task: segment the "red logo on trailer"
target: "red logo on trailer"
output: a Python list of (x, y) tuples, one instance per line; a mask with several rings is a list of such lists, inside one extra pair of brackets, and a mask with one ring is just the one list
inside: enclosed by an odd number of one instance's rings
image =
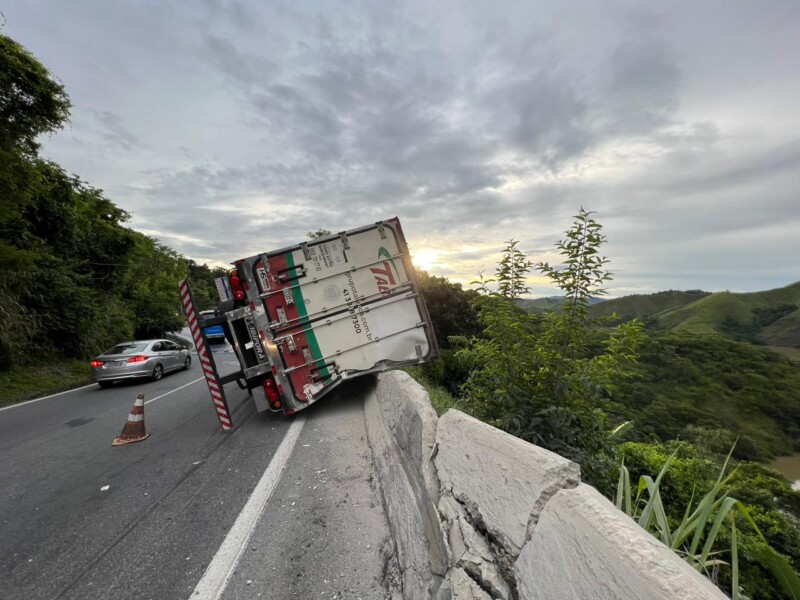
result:
[(379, 258), (384, 257), (388, 259), (383, 261), (383, 268), (375, 267), (369, 269), (374, 275), (379, 292), (385, 296), (391, 294), (392, 288), (389, 286), (394, 286), (397, 282), (391, 270), (397, 271), (394, 261), (388, 251), (383, 246), (379, 250)]

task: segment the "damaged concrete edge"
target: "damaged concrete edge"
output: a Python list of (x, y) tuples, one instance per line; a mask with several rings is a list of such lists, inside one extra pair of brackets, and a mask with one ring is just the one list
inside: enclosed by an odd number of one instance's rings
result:
[(561, 490), (554, 495), (542, 514), (533, 536), (520, 553), (515, 568), (521, 599), (547, 599), (555, 597), (585, 598), (591, 597), (600, 600), (633, 600), (641, 598), (656, 600), (724, 600), (728, 597), (708, 579), (616, 507), (596, 489), (581, 483), (577, 488)]
[(388, 426), (395, 440), (403, 451), (403, 456), (412, 465), (417, 476), (421, 475), (429, 496), (438, 500), (440, 493), (440, 483), (431, 457), (435, 452), (436, 433), (438, 418), (427, 393), (411, 376), (402, 371), (393, 371), (379, 375), (376, 391), (383, 415), (384, 421)]
[[(619, 511), (595, 489), (581, 483), (580, 466), (556, 454), (526, 442), (452, 408), (438, 420), (424, 389), (404, 372), (383, 373), (365, 405), (367, 431), (402, 574), (404, 598), (446, 600), (521, 600), (559, 597), (638, 598), (640, 590), (651, 589), (653, 598), (724, 598), (716, 587)], [(598, 555), (603, 557), (605, 567), (598, 570)]]
[(379, 376), (376, 394), (384, 424), (388, 427), (397, 450), (400, 464), (414, 491), (414, 496), (424, 529), (425, 536), (429, 543), (429, 562), (433, 574), (443, 575), (447, 568), (448, 554), (436, 508), (440, 494), (440, 484), (435, 467), (430, 457), (433, 453), (435, 443), (438, 418), (427, 393), (413, 378), (403, 371), (392, 371)]
[(560, 491), (566, 489), (576, 489), (581, 483), (580, 476), (565, 479), (563, 483), (556, 483), (544, 489), (534, 505), (534, 510), (531, 512), (526, 529), (525, 544), (530, 541), (539, 518), (545, 509), (549, 501)]
[(483, 529), (507, 554), (515, 557), (529, 538), (541, 512), (551, 497), (560, 490), (577, 486), (580, 481), (580, 469), (578, 465), (554, 453), (524, 441), (456, 410), (450, 410), (440, 418), (437, 431), (438, 452), (435, 461), (443, 489), (449, 491), (463, 505), (474, 524)]
[(505, 600), (516, 597), (516, 584), (513, 573), (513, 562), (503, 561), (504, 551), (479, 523), (475, 523), (464, 505), (447, 491), (439, 501), (439, 510), (451, 554), (450, 570), (447, 577), (452, 580), (455, 569), (463, 569), (477, 587), (491, 597)]
[[(403, 588), (403, 597), (409, 600), (435, 598), (448, 599), (450, 595), (441, 595), (440, 590), (448, 561), (448, 553), (435, 507), (429, 493), (416, 457), (427, 456), (420, 448), (409, 448), (404, 445), (415, 438), (421, 440), (421, 420), (407, 414), (404, 423), (398, 422), (404, 413), (401, 407), (385, 410), (387, 404), (403, 404), (406, 398), (394, 397), (391, 403), (379, 399), (380, 380), (376, 387), (367, 391), (364, 412), (368, 439), (373, 455), (382, 498), (395, 544)], [(400, 387), (394, 384), (392, 392), (404, 396)], [(393, 372), (380, 377), (392, 379)]]
[[(484, 597), (510, 599), (517, 598), (514, 565), (521, 548), (529, 539), (539, 514), (547, 502), (560, 488), (577, 486), (580, 480), (579, 466), (537, 447), (536, 452), (547, 453), (548, 461), (532, 461), (525, 468), (536, 472), (536, 493), (527, 501), (525, 514), (520, 516), (520, 531), (513, 543), (501, 528), (493, 530), (486, 523), (479, 507), (472, 499), (472, 487), (459, 493), (441, 482), (435, 461), (441, 445), (438, 435), (439, 421), (424, 389), (405, 372), (394, 371), (382, 374), (365, 408), (368, 437), (375, 456), (380, 478), (385, 484), (381, 488), (393, 532), (397, 535), (398, 559), (404, 572), (404, 587), (427, 588), (431, 598), (443, 575), (445, 580), (437, 598)], [(490, 441), (486, 450), (493, 451), (495, 439), (513, 439), (512, 454), (531, 445), (457, 411), (449, 411), (443, 422), (454, 419), (470, 421), (472, 426), (485, 427)], [(452, 557), (450, 537), (465, 538), (465, 530), (470, 543), (458, 557)], [(441, 513), (441, 503), (451, 497), (459, 513), (455, 520)], [(425, 543), (409, 539), (409, 527), (421, 528)], [(426, 552), (429, 571), (420, 571), (421, 552)], [(395, 497), (399, 493), (413, 494), (412, 502), (403, 502)], [(402, 486), (395, 479), (401, 470), (405, 482)], [(412, 590), (404, 589), (407, 598), (416, 597)], [(421, 581), (411, 582), (411, 574)], [(464, 587), (466, 581), (472, 582), (468, 589)], [(532, 492), (529, 484), (525, 491)]]

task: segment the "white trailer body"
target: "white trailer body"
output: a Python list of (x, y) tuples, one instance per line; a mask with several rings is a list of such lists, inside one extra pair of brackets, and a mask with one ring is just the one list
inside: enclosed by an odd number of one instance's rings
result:
[(213, 365), (204, 372), (215, 379), (208, 385), (214, 398), (215, 388), (235, 379), (250, 390), (260, 411), (271, 409), (290, 414), (309, 406), (346, 379), (432, 359), (439, 353), (428, 313), (418, 287), (414, 270), (399, 220), (394, 218), (364, 227), (237, 260), (229, 284), (235, 299), (221, 302), (218, 319), (207, 320), (192, 329), (199, 354), (204, 345), (203, 328), (220, 321), (241, 365), (240, 373), (220, 379)]

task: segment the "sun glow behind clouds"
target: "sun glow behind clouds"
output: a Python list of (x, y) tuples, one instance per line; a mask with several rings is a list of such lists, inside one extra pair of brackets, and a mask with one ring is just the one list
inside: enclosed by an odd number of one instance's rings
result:
[(448, 267), (447, 263), (442, 261), (440, 257), (446, 253), (441, 250), (429, 248), (421, 248), (416, 250), (411, 250), (410, 255), (411, 253), (412, 262), (416, 268), (429, 272), (436, 268)]
[(435, 276), (443, 276), (455, 283), (461, 283), (465, 288), (472, 287), (471, 282), (475, 281), (481, 271), (493, 270), (494, 266), (499, 258), (499, 249), (496, 244), (478, 245), (457, 245), (452, 247), (418, 246), (412, 244), (410, 252), (412, 261), (415, 267)]

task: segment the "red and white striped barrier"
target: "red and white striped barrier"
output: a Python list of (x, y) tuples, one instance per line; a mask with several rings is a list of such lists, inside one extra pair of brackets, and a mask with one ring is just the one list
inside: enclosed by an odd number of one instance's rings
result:
[(188, 323), (198, 355), (199, 361), (205, 377), (213, 403), (223, 430), (232, 430), (232, 422), (225, 395), (214, 365), (210, 358), (206, 347), (203, 329), (199, 325), (188, 280), (179, 283), (179, 289)]

